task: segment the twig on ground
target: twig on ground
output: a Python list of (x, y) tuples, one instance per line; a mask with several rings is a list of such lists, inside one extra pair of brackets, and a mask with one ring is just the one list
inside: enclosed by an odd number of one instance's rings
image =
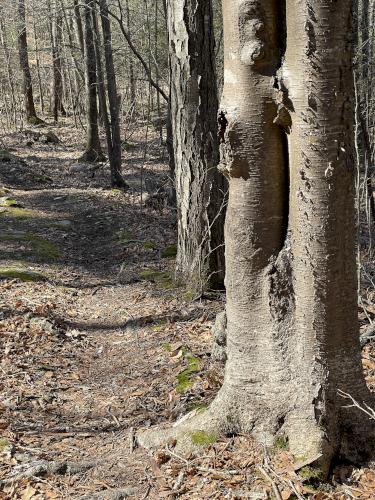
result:
[(97, 466), (99, 462), (85, 462), (57, 461), (52, 461), (38, 460), (40, 461), (35, 461), (28, 464), (21, 464), (21, 466), (16, 466), (10, 476), (0, 481), (0, 486), (12, 483), (12, 482), (33, 477), (38, 477), (47, 474), (77, 474)]
[(364, 402), (362, 407), (350, 394), (343, 392), (345, 391), (338, 390), (338, 394), (345, 399), (349, 399), (353, 404), (345, 406), (347, 408), (351, 408), (355, 407), (357, 408), (367, 415), (368, 415), (371, 420), (375, 420), (375, 410), (370, 407), (365, 403)]
[(269, 482), (271, 484), (276, 500), (282, 500), (282, 497), (279, 489), (277, 485), (271, 477), (263, 467), (259, 466), (258, 465), (258, 470), (262, 473)]

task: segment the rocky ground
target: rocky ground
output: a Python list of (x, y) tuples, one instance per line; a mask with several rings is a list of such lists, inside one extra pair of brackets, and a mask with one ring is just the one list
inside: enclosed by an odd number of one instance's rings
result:
[[(8, 134), (1, 139), (9, 152), (0, 151), (0, 353), (0, 499), (65, 499), (126, 498), (141, 499), (180, 498), (187, 499), (264, 498), (363, 499), (375, 498), (375, 469), (369, 464), (360, 468), (345, 464), (336, 465), (329, 482), (324, 483), (307, 468), (295, 470), (285, 443), (276, 443), (274, 450), (265, 450), (246, 436), (228, 437), (213, 443), (201, 436), (202, 452), (198, 457), (180, 457), (170, 446), (152, 453), (137, 448), (134, 437), (138, 428), (171, 423), (189, 411), (206, 407), (220, 386), (223, 367), (211, 359), (211, 327), (217, 312), (223, 309), (224, 297), (193, 297), (189, 290), (178, 287), (172, 280), (176, 237), (176, 213), (166, 203), (150, 204), (148, 191), (152, 192), (167, 184), (168, 174), (164, 149), (153, 136), (146, 144), (144, 131), (140, 129), (124, 147), (124, 174), (130, 188), (126, 193), (109, 188), (109, 165), (93, 166), (76, 161), (83, 149), (83, 135), (67, 122), (58, 127), (48, 127), (59, 139), (58, 143), (49, 142), (44, 131)], [(368, 332), (375, 315), (372, 264), (367, 258), (366, 275), (359, 311), (363, 332)], [(363, 361), (369, 386), (375, 389), (375, 345), (369, 342), (363, 348)]]

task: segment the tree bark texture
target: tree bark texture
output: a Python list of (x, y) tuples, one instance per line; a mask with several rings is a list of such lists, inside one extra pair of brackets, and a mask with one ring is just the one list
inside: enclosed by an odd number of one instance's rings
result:
[(97, 97), (97, 84), (96, 61), (93, 20), (92, 17), (92, 9), (95, 7), (94, 0), (85, 0), (84, 5), (84, 18), (85, 66), (85, 75), (87, 99), (87, 141), (85, 153), (83, 154), (82, 159), (89, 162), (102, 161), (104, 158), (101, 148), (99, 136), (98, 116)]
[[(355, 182), (353, 94), (351, 0), (223, 0), (225, 55), (224, 89), (220, 112), (221, 169), (229, 179), (229, 196), (225, 234), (226, 247), (227, 333), (227, 360), (223, 386), (206, 413), (187, 420), (166, 434), (188, 441), (189, 432), (198, 429), (214, 433), (250, 432), (269, 445), (279, 434), (287, 439), (292, 453), (327, 471), (332, 457), (338, 455), (355, 460), (374, 443), (374, 428), (359, 410), (347, 407), (338, 391), (351, 394), (356, 400), (370, 402), (361, 366), (357, 305)], [(156, 436), (146, 438), (152, 443), (161, 439)]]
[(122, 155), (121, 146), (120, 123), (118, 107), (118, 100), (116, 76), (113, 58), (112, 45), (111, 25), (109, 17), (107, 0), (99, 0), (104, 45), (105, 61), (107, 80), (107, 87), (110, 117), (108, 140), (109, 157), (111, 172), (111, 181), (113, 186), (122, 187), (126, 186), (121, 174), (121, 169)]
[(18, 33), (18, 46), (20, 65), (23, 76), (23, 89), (25, 104), (26, 119), (28, 122), (37, 124), (40, 121), (37, 117), (34, 102), (32, 81), (29, 63), (26, 24), (25, 4), (24, 0), (18, 0), (18, 18), (19, 22)]
[(216, 285), (224, 280), (223, 222), (225, 213), (224, 198), (226, 183), (217, 171), (218, 158), (217, 115), (218, 104), (215, 73), (214, 44), (211, 1), (195, 0), (175, 0), (168, 3), (169, 38), (171, 73), (171, 116), (173, 135), (178, 221), (178, 247), (176, 269), (176, 274), (179, 279), (195, 289), (203, 289), (207, 284)]
[(53, 102), (53, 111), (54, 119), (57, 123), (59, 112), (63, 116), (67, 116), (63, 104), (63, 91), (62, 68), (62, 20), (63, 22), (62, 13), (58, 12), (58, 7), (54, 4), (54, 10), (55, 10), (52, 22), (52, 35), (51, 39), (52, 47), (53, 71), (53, 90), (52, 94)]

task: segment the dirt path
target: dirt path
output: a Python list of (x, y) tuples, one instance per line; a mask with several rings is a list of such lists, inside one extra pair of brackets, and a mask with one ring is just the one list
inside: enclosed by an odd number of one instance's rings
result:
[[(0, 215), (1, 274), (9, 279), (1, 282), (1, 296), (5, 356), (2, 360), (2, 379), (5, 388), (2, 406), (2, 424), (5, 429), (3, 447), (10, 459), (3, 464), (4, 477), (41, 459), (51, 461), (98, 462), (94, 467), (70, 477), (58, 476), (41, 483), (33, 482), (33, 488), (50, 498), (73, 498), (111, 488), (132, 488), (134, 498), (142, 498), (150, 488), (149, 464), (146, 454), (133, 448), (133, 431), (140, 426), (151, 425), (174, 418), (186, 409), (184, 398), (172, 394), (176, 385), (176, 371), (184, 368), (184, 358), (170, 362), (170, 345), (188, 341), (183, 324), (199, 318), (200, 323), (193, 336), (204, 334), (209, 341), (209, 322), (221, 304), (185, 303), (176, 299), (181, 292), (175, 288), (169, 276), (173, 260), (162, 255), (175, 241), (175, 214), (168, 208), (159, 213), (141, 206), (137, 176), (143, 153), (141, 145), (134, 145), (134, 152), (129, 156), (133, 170), (128, 171), (127, 180), (134, 187), (129, 194), (106, 188), (108, 170), (96, 171), (93, 177), (89, 166), (75, 163), (79, 150), (66, 144), (69, 140), (69, 130), (56, 130), (65, 144), (54, 146), (34, 143), (31, 150), (16, 134), (7, 140), (27, 163), (22, 165), (18, 160), (1, 163), (4, 185), (1, 194), (4, 206)], [(165, 165), (152, 155), (144, 168), (147, 175), (161, 184), (167, 173)], [(7, 492), (13, 499), (17, 489)]]
[[(246, 437), (226, 438), (211, 445), (199, 459), (185, 460), (162, 449), (152, 454), (135, 447), (134, 436), (138, 428), (173, 422), (189, 411), (206, 406), (220, 386), (223, 368), (210, 360), (211, 326), (217, 312), (223, 309), (223, 299), (192, 301), (188, 291), (176, 287), (171, 278), (173, 259), (164, 255), (172, 254), (175, 241), (175, 213), (167, 207), (158, 212), (141, 206), (140, 175), (160, 186), (167, 176), (167, 168), (157, 141), (149, 145), (145, 162), (143, 141), (135, 139), (125, 157), (126, 179), (132, 188), (127, 194), (108, 188), (108, 167), (97, 169), (74, 162), (82, 149), (82, 139), (75, 130), (67, 127), (53, 129), (63, 141), (57, 145), (43, 144), (17, 134), (4, 138), (19, 159), (0, 161), (0, 248), (2, 259), (0, 266), (0, 347), (2, 354), (0, 369), (0, 499), (11, 499), (178, 498), (195, 499), (218, 498), (268, 498), (274, 486), (257, 471), (265, 452)], [(275, 472), (285, 478), (282, 497), (287, 499), (291, 479), (303, 493), (305, 481), (297, 477), (284, 450), (276, 450)], [(375, 472), (363, 468), (357, 475), (355, 485), (365, 496), (375, 482)], [(367, 349), (368, 363), (369, 376), (375, 375), (375, 365)], [(351, 477), (352, 470), (343, 473), (340, 468), (340, 477)]]

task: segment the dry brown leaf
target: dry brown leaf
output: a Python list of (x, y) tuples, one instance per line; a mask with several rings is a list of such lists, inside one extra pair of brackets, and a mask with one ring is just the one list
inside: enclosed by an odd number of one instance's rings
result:
[(20, 500), (28, 500), (32, 499), (37, 492), (37, 490), (33, 487), (30, 485), (28, 485), (22, 493), (20, 498), (22, 499)]

